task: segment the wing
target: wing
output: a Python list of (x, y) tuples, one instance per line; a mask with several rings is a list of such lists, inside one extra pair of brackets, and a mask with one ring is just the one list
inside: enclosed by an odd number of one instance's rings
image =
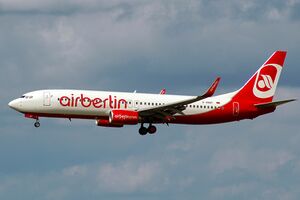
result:
[(219, 83), (220, 79), (220, 77), (218, 77), (203, 95), (197, 96), (181, 101), (173, 102), (165, 105), (147, 109), (143, 109), (139, 110), (139, 116), (145, 119), (148, 119), (145, 121), (165, 121), (166, 118), (171, 117), (175, 114), (178, 113), (184, 115), (183, 110), (185, 110), (187, 105), (204, 99), (212, 96), (214, 93)]

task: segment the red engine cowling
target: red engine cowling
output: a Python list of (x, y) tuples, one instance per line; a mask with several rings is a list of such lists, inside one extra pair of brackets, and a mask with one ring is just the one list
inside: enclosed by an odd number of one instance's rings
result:
[(98, 119), (100, 120), (96, 120), (96, 124), (97, 126), (110, 127), (122, 127), (125, 125), (121, 124), (110, 123), (108, 119)]
[(139, 119), (139, 115), (138, 112), (129, 110), (112, 110), (109, 115), (109, 122), (113, 124), (117, 124), (132, 125), (137, 124)]

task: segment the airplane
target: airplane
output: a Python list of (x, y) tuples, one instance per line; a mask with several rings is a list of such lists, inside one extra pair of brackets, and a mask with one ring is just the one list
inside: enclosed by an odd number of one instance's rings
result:
[[(18, 98), (11, 101), (8, 105), (12, 108), (21, 113), (27, 118), (31, 118), (35, 120), (34, 127), (40, 127), (39, 117), (45, 117), (66, 118), (71, 121), (72, 118), (85, 119), (91, 119), (95, 120), (97, 126), (108, 127), (122, 127), (125, 125), (132, 125), (141, 124), (139, 130), (139, 135), (153, 134), (157, 131), (155, 124), (188, 124), (192, 125), (201, 124), (213, 124), (237, 121), (245, 119), (253, 119), (261, 115), (274, 112), (277, 106), (296, 100), (292, 99), (277, 101), (272, 101), (284, 63), (287, 51), (275, 51), (267, 60), (240, 89), (229, 93), (213, 96), (220, 80), (219, 76), (203, 95), (195, 96), (171, 95), (165, 93), (165, 88), (158, 94), (119, 92), (63, 89), (40, 90), (27, 93)], [(148, 123), (148, 128), (143, 125)]]

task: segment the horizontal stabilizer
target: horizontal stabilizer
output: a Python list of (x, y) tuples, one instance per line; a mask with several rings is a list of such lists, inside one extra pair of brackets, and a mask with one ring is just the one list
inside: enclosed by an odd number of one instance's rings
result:
[(297, 99), (288, 99), (290, 100), (286, 100), (271, 102), (267, 103), (255, 104), (253, 105), (258, 108), (263, 108), (276, 107), (283, 104), (294, 101)]

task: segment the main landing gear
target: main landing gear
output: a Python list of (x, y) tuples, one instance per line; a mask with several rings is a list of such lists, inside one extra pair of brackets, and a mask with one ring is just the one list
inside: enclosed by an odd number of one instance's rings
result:
[(156, 131), (157, 130), (155, 126), (150, 123), (147, 129), (146, 127), (144, 127), (142, 122), (140, 129), (139, 130), (139, 134), (142, 135), (146, 135), (147, 133), (152, 134), (154, 134)]

